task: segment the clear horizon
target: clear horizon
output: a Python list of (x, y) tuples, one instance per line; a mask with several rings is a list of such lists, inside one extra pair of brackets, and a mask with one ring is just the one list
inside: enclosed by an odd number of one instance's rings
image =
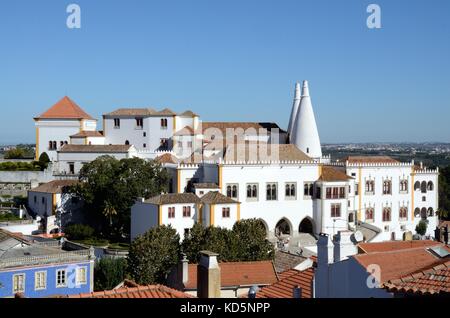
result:
[[(97, 120), (101, 130), (101, 115), (120, 107), (139, 107), (170, 108), (176, 111), (193, 110), (205, 121), (271, 121), (286, 129), (291, 109), (295, 83), (308, 79), (320, 137), (323, 144), (344, 143), (402, 143), (449, 142), (450, 94), (450, 37), (450, 1), (437, 0), (431, 5), (426, 0), (372, 1), (301, 1), (287, 0), (280, 3), (271, 0), (221, 1), (196, 0), (190, 4), (180, 0), (162, 1), (75, 1), (71, 2), (46, 0), (37, 2), (19, 1), (2, 1), (0, 13), (0, 36), (3, 45), (0, 51), (0, 89), (0, 144), (34, 143), (35, 135), (33, 117), (45, 111), (66, 94)], [(381, 6), (382, 29), (368, 29), (366, 8), (372, 2)], [(68, 29), (66, 8), (69, 3), (77, 3), (81, 8), (81, 29)]]

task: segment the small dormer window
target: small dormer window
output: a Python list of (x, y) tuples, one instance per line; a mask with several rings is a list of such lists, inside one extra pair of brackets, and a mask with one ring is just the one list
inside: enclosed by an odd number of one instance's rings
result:
[(307, 153), (309, 153), (309, 147), (307, 147), (306, 150)]

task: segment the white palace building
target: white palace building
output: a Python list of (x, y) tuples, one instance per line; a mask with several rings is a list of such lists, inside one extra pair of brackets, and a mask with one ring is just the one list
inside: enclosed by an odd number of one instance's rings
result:
[(415, 227), (421, 219), (428, 223), (427, 235), (433, 236), (437, 224), (438, 192), (438, 169), (432, 170), (413, 162), (401, 162), (386, 156), (356, 156), (337, 161), (323, 154), (308, 87), (308, 81), (304, 81), (302, 87), (296, 83), (294, 101), (287, 131), (270, 122), (203, 122), (198, 115), (189, 110), (177, 113), (167, 108), (159, 111), (151, 108), (121, 108), (103, 115), (103, 131), (97, 131), (97, 122), (66, 96), (35, 120), (36, 130), (36, 158), (45, 151), (52, 160), (55, 178), (62, 179), (75, 178), (83, 165), (102, 155), (110, 155), (119, 159), (135, 157), (158, 160), (172, 175), (169, 193), (152, 198), (139, 200), (132, 208), (131, 234), (132, 238), (155, 226), (169, 223), (183, 236), (195, 222), (230, 228), (240, 219), (259, 218), (264, 222), (269, 238), (283, 234), (294, 238), (301, 233), (309, 233), (317, 237), (319, 233), (336, 234), (340, 230), (361, 230), (366, 241), (402, 240), (408, 232), (415, 233)]

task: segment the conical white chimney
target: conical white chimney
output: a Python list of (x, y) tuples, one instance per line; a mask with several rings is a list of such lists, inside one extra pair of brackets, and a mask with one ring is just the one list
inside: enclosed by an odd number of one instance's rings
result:
[(301, 98), (301, 94), (300, 83), (296, 83), (295, 86), (295, 92), (294, 96), (293, 107), (292, 108), (287, 131), (290, 137), (291, 138), (297, 114), (300, 103)]
[(302, 90), (302, 95), (296, 116), (293, 129), (291, 136), (291, 143), (294, 144), (307, 155), (313, 158), (321, 158), (322, 156), (321, 145), (316, 123), (309, 91), (308, 81), (304, 80)]

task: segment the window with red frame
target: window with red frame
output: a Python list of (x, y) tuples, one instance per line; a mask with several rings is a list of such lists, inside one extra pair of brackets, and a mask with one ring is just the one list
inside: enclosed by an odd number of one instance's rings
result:
[(222, 217), (225, 218), (229, 218), (230, 216), (230, 208), (224, 208), (226, 207), (222, 208)]
[(175, 207), (169, 207), (168, 210), (168, 217), (169, 219), (174, 218), (175, 218)]
[(189, 206), (183, 206), (183, 217), (190, 217), (191, 215), (191, 207)]

